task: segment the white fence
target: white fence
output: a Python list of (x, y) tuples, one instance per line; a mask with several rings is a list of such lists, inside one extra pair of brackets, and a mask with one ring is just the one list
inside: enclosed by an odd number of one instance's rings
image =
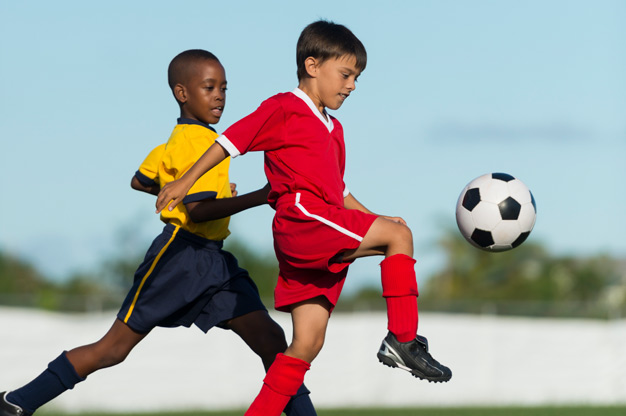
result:
[[(429, 337), (432, 355), (453, 369), (453, 379), (447, 384), (429, 383), (415, 379), (405, 372), (383, 366), (376, 360), (376, 351), (386, 332), (386, 316), (380, 313), (333, 314), (329, 327), (326, 344), (305, 379), (316, 407), (520, 405), (559, 404), (609, 404), (626, 403), (626, 321), (557, 320), (508, 318), (485, 316), (420, 314), (420, 332)], [(44, 408), (75, 412), (103, 410), (108, 411), (139, 411), (244, 408), (251, 402), (260, 388), (263, 375), (261, 363), (233, 333), (214, 328), (206, 335), (194, 328), (158, 329), (147, 337), (121, 365), (95, 373)], [(115, 315), (67, 315), (0, 307), (0, 391), (19, 387), (37, 375), (64, 349), (70, 349), (99, 339), (111, 325)], [(290, 336), (291, 325), (288, 314), (274, 313), (274, 317)]]

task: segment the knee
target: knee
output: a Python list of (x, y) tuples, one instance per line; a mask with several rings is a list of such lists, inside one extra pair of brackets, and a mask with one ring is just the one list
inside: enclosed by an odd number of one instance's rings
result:
[(97, 346), (100, 348), (97, 348), (98, 356), (99, 367), (104, 368), (114, 366), (119, 364), (123, 362), (128, 356), (130, 351), (125, 348), (119, 347), (121, 346)]
[(276, 322), (274, 324), (268, 327), (262, 337), (256, 351), (258, 355), (264, 358), (269, 357), (273, 360), (275, 355), (286, 350), (287, 344), (283, 329)]
[(309, 363), (313, 361), (315, 357), (319, 354), (324, 344), (325, 340), (323, 336), (316, 336), (318, 337), (294, 338), (292, 343), (288, 349), (291, 355), (295, 357), (303, 360)]
[(399, 223), (395, 223), (391, 230), (389, 234), (393, 243), (397, 245), (409, 246), (413, 247), (413, 237), (411, 229), (407, 226)]

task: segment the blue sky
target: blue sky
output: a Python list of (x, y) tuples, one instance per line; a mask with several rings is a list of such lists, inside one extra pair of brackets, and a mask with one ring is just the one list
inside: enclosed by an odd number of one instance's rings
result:
[[(215, 52), (226, 68), (229, 87), (225, 114), (216, 128), (218, 132), (256, 108), (265, 97), (296, 87), (295, 44), (302, 27), (322, 17), (348, 26), (365, 43), (369, 63), (350, 99), (335, 114), (344, 126), (348, 156), (346, 181), (355, 196), (374, 212), (405, 217), (415, 234), (418, 275), (423, 278), (441, 265), (442, 257), (434, 246), (444, 227), (453, 225), (457, 195), (470, 180), (486, 172), (503, 171), (518, 177), (530, 187), (537, 201), (538, 219), (530, 240), (542, 242), (555, 253), (580, 255), (609, 254), (626, 257), (625, 185), (626, 162), (626, 3), (619, 1), (334, 1), (116, 2), (1, 2), (0, 75), (3, 85), (0, 106), (2, 152), (0, 248), (34, 262), (46, 274), (60, 278), (74, 271), (94, 269), (103, 259), (127, 250), (144, 251), (161, 227), (150, 196), (130, 190), (129, 180), (149, 150), (167, 139), (179, 113), (165, 81), (168, 62), (183, 49), (202, 48)], [(252, 247), (266, 253), (271, 249), (271, 208), (263, 207), (234, 216), (231, 231)], [(230, 177), (243, 193), (263, 186), (262, 155), (252, 154), (233, 160)], [(377, 281), (379, 259), (365, 259), (352, 266), (347, 288)]]

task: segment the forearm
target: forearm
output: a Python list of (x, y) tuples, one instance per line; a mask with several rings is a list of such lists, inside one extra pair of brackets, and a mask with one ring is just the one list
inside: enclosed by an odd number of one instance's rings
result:
[(348, 209), (354, 209), (370, 214), (377, 215), (368, 209), (355, 198), (352, 194), (348, 194), (344, 199), (344, 207)]
[(236, 197), (215, 199), (186, 204), (186, 207), (192, 221), (196, 223), (224, 218), (235, 214), (250, 208), (262, 205), (267, 203), (267, 199), (268, 191), (264, 188), (253, 192)]
[(219, 143), (214, 143), (183, 176), (177, 180), (168, 183), (163, 186), (158, 195), (156, 203), (156, 212), (158, 213), (167, 206), (170, 211), (183, 200), (195, 182), (205, 173), (214, 167), (230, 155)]
[(217, 165), (230, 155), (228, 153), (220, 144), (214, 142), (185, 174), (180, 178), (191, 183), (195, 183), (202, 175)]

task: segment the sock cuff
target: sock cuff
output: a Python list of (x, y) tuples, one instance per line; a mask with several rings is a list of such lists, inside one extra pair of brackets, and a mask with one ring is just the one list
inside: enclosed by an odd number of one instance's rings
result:
[(403, 254), (397, 254), (386, 258), (380, 263), (381, 269), (381, 279), (383, 291), (383, 297), (418, 296), (418, 291), (414, 266), (417, 261), (411, 257)]
[(67, 351), (64, 351), (61, 355), (49, 363), (48, 368), (52, 373), (56, 375), (65, 388), (72, 389), (78, 383), (85, 380), (85, 378), (80, 377), (77, 373), (74, 367), (69, 360), (66, 355)]
[(279, 353), (273, 363), (270, 367), (264, 379), (264, 383), (272, 390), (282, 395), (291, 397), (297, 393), (303, 382), (305, 373), (310, 369), (310, 364), (306, 361)]

